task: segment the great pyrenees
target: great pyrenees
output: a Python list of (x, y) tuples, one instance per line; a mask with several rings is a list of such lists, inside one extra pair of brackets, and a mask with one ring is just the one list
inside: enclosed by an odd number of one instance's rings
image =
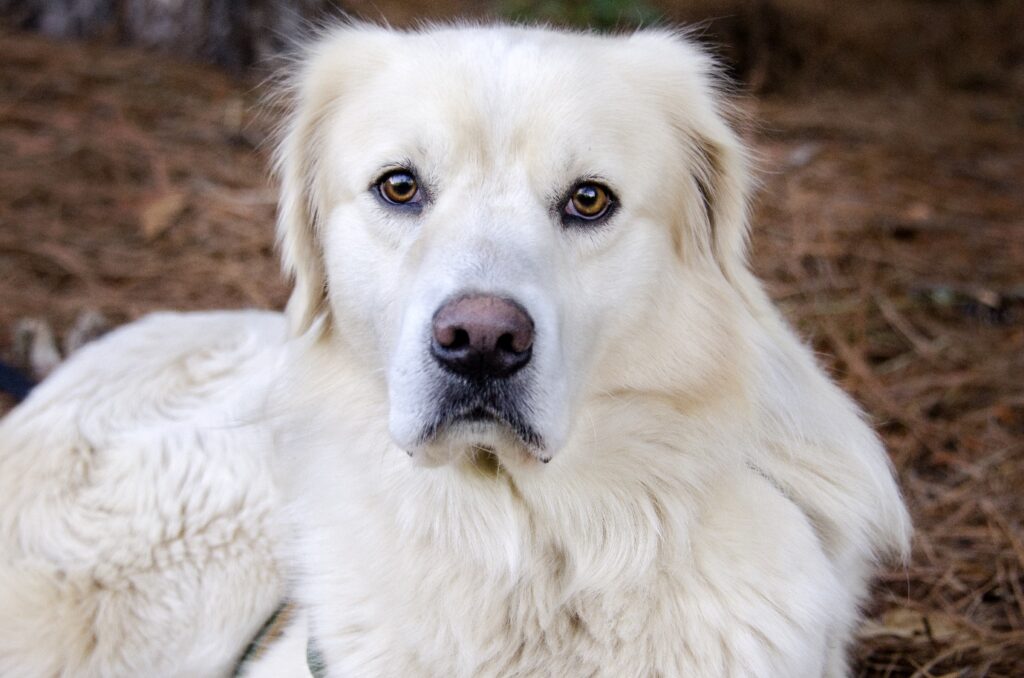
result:
[[(886, 454), (852, 401), (831, 383), (772, 305), (746, 265), (748, 156), (729, 124), (714, 62), (684, 36), (663, 29), (608, 36), (519, 27), (434, 27), (411, 32), (349, 24), (322, 33), (296, 65), (277, 165), (282, 185), (278, 232), (285, 266), (295, 283), (286, 316), (252, 312), (152, 316), (85, 347), (0, 424), (0, 672), (4, 677), (161, 675), (500, 676), (829, 677), (848, 676), (846, 655), (877, 558), (905, 554), (911, 529)], [(285, 597), (292, 601), (284, 633), (246, 647)]]

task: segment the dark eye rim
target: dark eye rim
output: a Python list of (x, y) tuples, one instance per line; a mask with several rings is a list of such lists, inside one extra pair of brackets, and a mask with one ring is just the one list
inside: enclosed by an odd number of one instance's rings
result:
[[(425, 190), (415, 171), (407, 167), (392, 167), (381, 174), (373, 182), (370, 188), (380, 202), (389, 207), (401, 209), (420, 209), (425, 199)], [(384, 188), (385, 182), (394, 176), (403, 174), (409, 175), (412, 179), (416, 186), (416, 191), (409, 200), (402, 202), (393, 200), (386, 195)]]
[[(574, 226), (592, 226), (606, 221), (619, 209), (619, 201), (614, 191), (602, 180), (595, 178), (584, 178), (574, 183), (559, 202), (558, 209), (563, 225), (567, 227)], [(588, 216), (569, 211), (573, 208), (573, 197), (579, 189), (586, 186), (595, 186), (603, 190), (608, 199), (608, 204), (600, 213), (593, 216)]]

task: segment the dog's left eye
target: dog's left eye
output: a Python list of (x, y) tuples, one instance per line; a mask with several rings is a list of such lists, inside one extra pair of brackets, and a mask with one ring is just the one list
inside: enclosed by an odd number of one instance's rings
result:
[(377, 181), (376, 187), (381, 197), (388, 203), (397, 205), (414, 204), (422, 201), (421, 193), (415, 176), (407, 170), (395, 170), (386, 174)]

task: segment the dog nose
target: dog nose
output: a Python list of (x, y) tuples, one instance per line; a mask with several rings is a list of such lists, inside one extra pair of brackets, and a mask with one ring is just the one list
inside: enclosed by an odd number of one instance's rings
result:
[(449, 301), (438, 310), (433, 318), (431, 351), (436, 360), (446, 369), (457, 374), (477, 379), (492, 379), (509, 377), (528, 363), (531, 357), (534, 334), (534, 323), (528, 313), (514, 301), (491, 295), (468, 295)]

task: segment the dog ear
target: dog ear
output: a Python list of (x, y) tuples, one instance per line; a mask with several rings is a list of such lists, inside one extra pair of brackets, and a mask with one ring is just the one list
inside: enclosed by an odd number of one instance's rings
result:
[(386, 31), (374, 25), (349, 22), (323, 30), (298, 56), (295, 68), (284, 77), (284, 86), (277, 92), (287, 103), (288, 113), (280, 130), (274, 160), (274, 169), (281, 185), (277, 219), (277, 240), (284, 270), (294, 287), (285, 310), (293, 333), (302, 335), (322, 316), (329, 315), (327, 284), (319, 236), (326, 207), (320, 190), (322, 157), (327, 119), (343, 97), (346, 85), (364, 65), (367, 55), (381, 53), (381, 41), (388, 39)]
[(293, 75), (286, 96), (290, 97), (291, 110), (282, 127), (282, 132), (275, 154), (274, 169), (281, 185), (277, 218), (277, 240), (283, 267), (293, 286), (286, 310), (292, 333), (303, 334), (326, 309), (326, 282), (318, 236), (320, 217), (315, 182), (315, 169), (318, 164), (317, 143), (319, 125), (322, 121), (325, 102), (318, 100), (324, 96), (316, 91), (312, 64), (306, 63)]
[(715, 60), (683, 33), (653, 29), (639, 33), (634, 39), (648, 41), (645, 46), (656, 60), (650, 71), (659, 73), (657, 84), (671, 122), (682, 142), (689, 171), (687, 196), (699, 209), (686, 210), (693, 236), (699, 249), (710, 253), (725, 275), (734, 281), (747, 271), (748, 211), (751, 177), (749, 155), (744, 145), (728, 121), (735, 115), (728, 103), (725, 81)]
[(747, 271), (747, 254), (749, 235), (749, 205), (750, 179), (749, 164), (745, 148), (719, 111), (714, 113), (714, 119), (702, 121), (703, 127), (696, 134), (694, 152), (695, 164), (694, 176), (703, 206), (704, 227), (709, 234), (714, 258), (727, 277), (735, 281), (739, 273)]

